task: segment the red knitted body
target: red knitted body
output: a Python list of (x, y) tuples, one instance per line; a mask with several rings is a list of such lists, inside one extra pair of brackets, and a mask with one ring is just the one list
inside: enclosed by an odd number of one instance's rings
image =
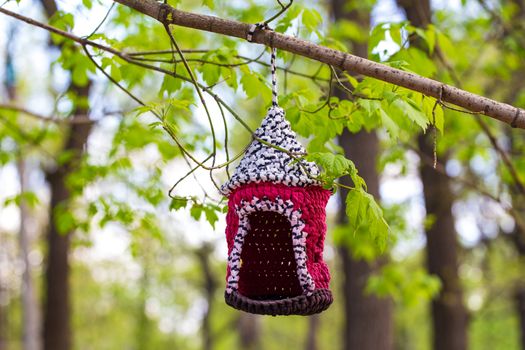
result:
[[(277, 197), (285, 201), (290, 200), (293, 204), (293, 210), (301, 210), (301, 219), (304, 223), (303, 231), (307, 233), (306, 240), (306, 263), (307, 269), (315, 284), (315, 289), (328, 289), (330, 278), (329, 270), (323, 259), (324, 240), (326, 233), (326, 213), (325, 208), (331, 193), (327, 190), (317, 186), (299, 187), (293, 187), (265, 182), (245, 184), (234, 190), (229, 197), (227, 220), (226, 236), (228, 247), (228, 254), (231, 253), (239, 226), (239, 218), (235, 208), (241, 206), (241, 201), (252, 201), (254, 197), (261, 199), (266, 198), (271, 201), (275, 201)], [(247, 260), (251, 257), (245, 254), (252, 254), (252, 250), (246, 249), (242, 255), (242, 259)], [(278, 256), (269, 252), (268, 261)], [(245, 288), (239, 283), (239, 291), (242, 295)], [(289, 287), (291, 291), (297, 291), (297, 285)], [(228, 266), (227, 281), (231, 270)], [(241, 273), (239, 282), (242, 282), (243, 274)], [(279, 280), (273, 283), (286, 283)], [(282, 296), (288, 296), (284, 291)]]

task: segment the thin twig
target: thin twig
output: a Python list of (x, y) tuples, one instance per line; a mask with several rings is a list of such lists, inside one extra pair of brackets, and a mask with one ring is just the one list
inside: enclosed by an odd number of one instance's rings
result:
[(263, 22), (267, 25), (279, 17), (290, 8), (293, 3), (293, 0), (290, 0), (288, 4), (285, 6), (278, 0), (277, 1), (281, 7), (281, 10), (273, 16)]
[(45, 116), (28, 110), (22, 107), (13, 105), (5, 104), (0, 104), (0, 110), (6, 110), (15, 111), (31, 117), (45, 122), (49, 122), (57, 124), (87, 124), (94, 123), (94, 121), (90, 119), (86, 116), (76, 116), (72, 118), (58, 118), (51, 116)]
[(215, 131), (212, 119), (207, 105), (203, 95), (200, 88), (199, 84), (196, 79), (192, 70), (187, 62), (176, 41), (169, 27), (169, 25), (165, 25), (165, 29), (169, 37), (171, 42), (176, 49), (187, 71), (200, 99), (202, 105), (205, 110), (208, 120), (212, 137), (213, 146), (212, 155), (214, 159), (216, 155), (216, 140)]
[(100, 28), (105, 22), (109, 16), (114, 7), (115, 3), (114, 1), (112, 4), (101, 21), (90, 34), (85, 37), (87, 39), (91, 38)]

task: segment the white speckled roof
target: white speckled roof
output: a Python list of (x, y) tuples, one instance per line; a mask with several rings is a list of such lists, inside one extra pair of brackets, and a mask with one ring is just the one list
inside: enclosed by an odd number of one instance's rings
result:
[[(250, 145), (231, 178), (221, 188), (222, 193), (227, 196), (235, 189), (244, 184), (264, 182), (279, 183), (291, 186), (321, 186), (320, 182), (312, 178), (319, 175), (319, 169), (315, 163), (303, 161), (299, 164), (287, 153), (264, 144), (254, 139)], [(260, 126), (255, 132), (255, 136), (271, 144), (297, 154), (305, 153), (305, 148), (297, 141), (295, 133), (286, 119), (283, 110), (279, 107), (272, 107)]]

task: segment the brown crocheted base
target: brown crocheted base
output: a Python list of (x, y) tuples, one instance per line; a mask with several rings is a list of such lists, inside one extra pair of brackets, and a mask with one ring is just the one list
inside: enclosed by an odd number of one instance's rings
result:
[(237, 291), (230, 293), (225, 293), (225, 299), (226, 303), (234, 308), (247, 312), (255, 314), (270, 315), (310, 315), (322, 312), (328, 308), (333, 301), (333, 297), (331, 291), (327, 289), (316, 289), (311, 296), (302, 295), (290, 298), (275, 300), (254, 300), (239, 294)]

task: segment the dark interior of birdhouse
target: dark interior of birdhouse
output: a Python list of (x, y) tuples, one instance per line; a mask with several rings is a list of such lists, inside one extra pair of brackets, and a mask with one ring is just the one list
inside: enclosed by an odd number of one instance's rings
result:
[(258, 211), (249, 215), (250, 229), (245, 237), (241, 255), (241, 265), (239, 279), (239, 292), (246, 297), (259, 300), (271, 300), (282, 299), (302, 295), (302, 290), (297, 275), (297, 266), (294, 254), (292, 238), (292, 231), (290, 223), (286, 217), (276, 212), (268, 211)]

